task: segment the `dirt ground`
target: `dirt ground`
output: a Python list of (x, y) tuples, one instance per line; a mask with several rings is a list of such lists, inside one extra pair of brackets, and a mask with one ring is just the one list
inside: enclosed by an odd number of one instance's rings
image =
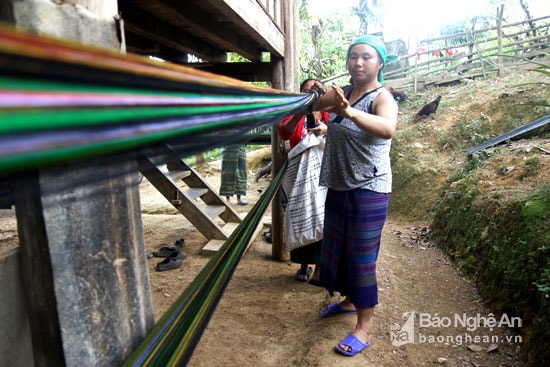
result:
[[(376, 306), (371, 348), (356, 357), (341, 356), (334, 351), (334, 346), (354, 329), (354, 315), (340, 315), (322, 320), (318, 312), (333, 300), (323, 288), (293, 280), (298, 264), (271, 259), (271, 243), (266, 242), (262, 234), (268, 227), (263, 227), (241, 260), (188, 365), (192, 367), (233, 366), (423, 366), (443, 365), (452, 366), (524, 366), (518, 359), (519, 342), (509, 329), (504, 327), (489, 328), (482, 325), (472, 332), (456, 323), (455, 314), (469, 319), (492, 316), (476, 292), (475, 287), (457, 273), (444, 254), (425, 239), (427, 228), (424, 223), (399, 223), (390, 218), (385, 228), (378, 267), (380, 305)], [(188, 255), (182, 267), (162, 272), (154, 270), (160, 258), (148, 259), (155, 318), (160, 318), (212, 256), (200, 253), (207, 240), (144, 178), (140, 185), (146, 251), (150, 252), (184, 238), (186, 243), (184, 250)], [(4, 251), (17, 246), (18, 238), (13, 210), (0, 210), (0, 250)], [(246, 213), (260, 196), (260, 191), (270, 184), (270, 176), (255, 182), (253, 171), (249, 173), (248, 206), (234, 206), (238, 212)], [(214, 162), (203, 174), (214, 188), (219, 186), (219, 162)], [(415, 312), (414, 342), (406, 343), (405, 322), (409, 312)], [(446, 319), (452, 321), (451, 327), (436, 327), (444, 324)], [(272, 214), (268, 208), (267, 217)]]
[[(271, 259), (271, 243), (266, 242), (262, 234), (268, 228), (264, 226), (241, 260), (188, 365), (192, 367), (211, 366), (383, 366), (525, 366), (518, 361), (519, 341), (510, 329), (503, 327), (463, 326), (456, 320), (473, 320), (492, 316), (491, 311), (485, 308), (473, 285), (458, 274), (444, 254), (425, 239), (427, 228), (424, 223), (398, 223), (390, 218), (385, 227), (378, 267), (380, 305), (376, 306), (371, 348), (356, 357), (341, 356), (334, 351), (334, 346), (354, 329), (355, 315), (340, 315), (323, 320), (318, 312), (333, 300), (323, 288), (293, 280), (298, 264)], [(172, 244), (179, 238), (185, 239), (184, 251), (189, 255), (181, 268), (163, 272), (154, 271), (159, 258), (149, 258), (150, 279), (154, 300), (155, 316), (158, 320), (211, 257), (200, 253), (207, 240), (144, 179), (140, 186), (146, 247), (148, 252)], [(253, 171), (249, 173), (248, 206), (234, 206), (238, 212), (246, 213), (260, 196), (259, 191), (270, 184), (270, 176), (255, 182)], [(405, 335), (405, 322), (411, 311), (415, 313), (415, 342), (397, 346)], [(219, 163), (212, 163), (204, 174), (213, 187), (219, 187)], [(437, 327), (449, 320), (451, 327)], [(269, 217), (270, 209), (264, 214)]]

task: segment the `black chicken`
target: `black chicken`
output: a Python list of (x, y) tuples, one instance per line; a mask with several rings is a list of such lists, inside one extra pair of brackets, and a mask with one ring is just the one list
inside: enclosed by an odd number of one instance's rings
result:
[(394, 98), (398, 103), (406, 100), (406, 93), (395, 90), (393, 87), (389, 87), (389, 90), (392, 95)]
[(436, 99), (422, 107), (419, 112), (417, 112), (414, 116), (415, 119), (419, 119), (422, 116), (428, 116), (433, 113), (436, 113), (439, 103), (442, 97), (438, 96)]

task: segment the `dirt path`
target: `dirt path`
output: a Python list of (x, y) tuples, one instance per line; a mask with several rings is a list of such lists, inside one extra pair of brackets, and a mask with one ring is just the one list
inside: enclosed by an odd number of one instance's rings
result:
[[(367, 351), (356, 357), (344, 357), (334, 352), (334, 346), (354, 328), (355, 316), (341, 315), (325, 319), (320, 318), (319, 311), (331, 301), (326, 290), (292, 279), (298, 265), (287, 262), (275, 261), (271, 258), (271, 245), (258, 236), (240, 262), (222, 298), (189, 363), (189, 367), (234, 366), (431, 366), (441, 364), (449, 366), (525, 366), (517, 360), (518, 345), (505, 338), (513, 334), (507, 327), (476, 327), (471, 323), (481, 317), (490, 317), (490, 311), (485, 309), (472, 284), (458, 275), (444, 254), (425, 240), (422, 225), (413, 226), (389, 220), (385, 228), (379, 262), (380, 305), (375, 310), (373, 344)], [(149, 260), (156, 318), (160, 317), (211, 257), (199, 253), (207, 240), (179, 214), (171, 209), (164, 199), (145, 181), (141, 186), (143, 215), (146, 245), (149, 251), (171, 244), (177, 239), (185, 238), (188, 257), (181, 268), (164, 272), (156, 272), (154, 268), (159, 259), (155, 258)], [(270, 183), (262, 180), (257, 184), (249, 180), (249, 206), (259, 195), (257, 189)], [(416, 313), (413, 331), (406, 326), (407, 316), (411, 311)], [(462, 327), (456, 317), (468, 323), (473, 332)], [(447, 321), (451, 322), (451, 327), (435, 327)], [(410, 340), (407, 332), (415, 336), (414, 343), (404, 343)], [(216, 185), (215, 173), (210, 184)], [(250, 207), (237, 207), (242, 212)]]
[[(319, 311), (331, 301), (325, 289), (293, 280), (298, 265), (287, 262), (275, 261), (271, 258), (271, 245), (260, 235), (253, 242), (239, 264), (189, 363), (189, 367), (238, 366), (434, 366), (440, 363), (449, 366), (514, 366), (525, 367), (518, 360), (518, 342), (508, 328), (476, 326), (470, 322), (478, 317), (489, 318), (491, 312), (485, 308), (473, 285), (457, 274), (452, 265), (441, 251), (425, 240), (423, 227), (419, 224), (414, 226), (389, 220), (385, 228), (378, 266), (380, 304), (376, 307), (371, 348), (356, 357), (344, 357), (334, 352), (334, 346), (353, 329), (356, 318), (352, 315), (341, 315), (325, 319), (320, 318)], [(156, 320), (161, 317), (211, 257), (200, 253), (207, 240), (145, 180), (140, 185), (145, 243), (148, 252), (172, 244), (179, 239), (185, 239), (188, 257), (181, 268), (162, 272), (154, 270), (159, 258), (148, 259)], [(18, 237), (13, 210), (0, 211), (0, 251), (17, 247)], [(265, 178), (256, 184), (251, 176), (249, 183), (248, 206), (235, 208), (245, 213), (259, 197), (261, 189), (270, 184)], [(211, 173), (204, 174), (215, 188), (219, 176), (214, 165)], [(466, 321), (473, 331), (456, 324), (455, 314)], [(415, 313), (414, 325), (406, 324), (410, 311)], [(451, 322), (450, 327), (435, 327), (447, 321)], [(410, 334), (415, 336), (414, 342), (406, 343)]]

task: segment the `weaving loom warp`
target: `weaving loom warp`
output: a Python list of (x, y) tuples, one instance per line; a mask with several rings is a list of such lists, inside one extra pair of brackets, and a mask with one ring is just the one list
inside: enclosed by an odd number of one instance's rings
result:
[[(133, 55), (122, 55), (112, 51), (37, 36), (0, 26), (0, 178), (24, 172), (97, 157), (170, 144), (182, 157), (232, 143), (245, 143), (255, 136), (248, 133), (253, 130), (257, 133), (285, 117), (305, 108), (315, 100), (317, 96), (284, 92), (185, 67)], [(283, 168), (261, 198), (223, 246), (161, 319), (124, 365), (129, 366), (154, 366), (185, 365), (190, 357), (261, 218), (277, 190), (283, 173)]]
[(185, 67), (133, 55), (127, 55), (64, 41), (58, 41), (0, 28), (0, 171), (2, 175), (90, 157), (135, 149), (160, 143), (171, 142), (182, 156), (204, 151), (207, 143), (210, 149), (232, 143), (244, 143), (254, 137), (246, 133), (252, 130), (259, 131), (312, 103), (316, 96), (284, 92)]

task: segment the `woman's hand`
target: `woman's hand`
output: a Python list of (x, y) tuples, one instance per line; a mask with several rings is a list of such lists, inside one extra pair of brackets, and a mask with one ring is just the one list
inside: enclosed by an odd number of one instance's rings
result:
[(318, 112), (313, 112), (313, 113), (315, 120), (315, 128), (311, 128), (307, 129), (308, 131), (313, 132), (316, 136), (325, 135), (326, 135), (327, 131), (327, 126), (322, 120), (322, 113)]
[(331, 112), (336, 114), (345, 118), (351, 118), (352, 114), (352, 108), (348, 100), (345, 96), (343, 89), (339, 86), (333, 83), (333, 102), (331, 106), (325, 108), (325, 111)]
[(318, 121), (318, 126), (314, 127), (316, 128), (309, 129), (307, 130), (312, 132), (317, 136), (322, 136), (326, 135), (327, 131), (327, 125), (321, 121)]
[(323, 83), (320, 82), (316, 80), (311, 87), (310, 86), (309, 92), (316, 92), (320, 96), (326, 93), (327, 91), (327, 90)]
[(317, 110), (321, 98), (327, 91), (325, 86), (320, 82), (316, 80), (310, 87), (308, 91), (308, 93), (315, 93), (317, 97), (315, 101), (306, 109), (307, 113), (311, 113), (313, 111)]

